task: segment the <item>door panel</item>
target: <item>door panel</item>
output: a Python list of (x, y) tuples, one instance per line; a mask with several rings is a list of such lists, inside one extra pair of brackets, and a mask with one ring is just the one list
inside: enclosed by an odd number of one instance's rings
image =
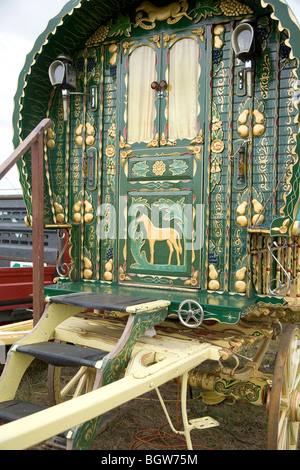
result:
[(176, 141), (186, 139), (192, 140), (198, 134), (198, 117), (200, 109), (198, 98), (198, 87), (201, 70), (199, 61), (200, 51), (200, 47), (196, 38), (186, 38), (184, 37), (171, 42), (167, 55), (168, 69), (168, 75), (167, 79), (169, 84), (168, 101), (168, 106), (166, 111), (168, 123), (168, 130), (167, 134), (170, 141)]
[(153, 47), (149, 45), (140, 45), (134, 49), (129, 56), (128, 63), (128, 79), (127, 110), (127, 140), (129, 144), (144, 142), (150, 142), (153, 138), (153, 132), (155, 132), (155, 122), (157, 114), (155, 104), (153, 98), (153, 92), (149, 84), (155, 81), (157, 76), (156, 68), (157, 62), (157, 55)]
[(128, 144), (134, 147), (145, 147), (149, 142), (153, 140), (159, 126), (159, 104), (155, 98), (155, 93), (151, 87), (151, 83), (156, 82), (160, 74), (160, 67), (161, 63), (157, 46), (149, 40), (140, 41), (132, 41), (129, 45), (126, 41), (123, 45), (125, 59), (125, 65), (123, 72), (122, 80), (124, 101), (124, 111), (122, 114), (122, 128), (123, 134)]
[[(126, 62), (126, 67), (120, 99), (125, 96), (125, 105), (120, 124), (120, 164), (119, 277), (120, 282), (148, 285), (181, 286), (200, 288), (199, 266), (200, 268), (204, 226), (202, 212), (204, 117), (204, 107), (200, 108), (200, 98), (205, 103), (205, 77), (204, 44), (195, 34), (152, 36), (140, 43), (133, 43), (132, 48), (128, 48), (129, 57)], [(142, 67), (147, 69), (146, 74), (140, 74), (144, 83), (139, 85), (136, 76), (139, 65), (134, 63), (134, 50), (140, 48), (140, 65), (142, 62), (142, 47), (150, 49), (151, 42), (151, 50)], [(138, 116), (144, 115), (148, 117), (147, 134), (143, 131), (144, 124), (142, 116), (135, 120), (135, 130), (130, 129), (134, 120), (131, 115), (132, 110), (143, 106), (143, 111), (137, 111)], [(138, 95), (143, 88), (145, 97)], [(129, 74), (135, 74), (135, 78), (131, 80)], [(153, 51), (156, 57), (154, 66)], [(152, 138), (149, 130), (152, 125)]]

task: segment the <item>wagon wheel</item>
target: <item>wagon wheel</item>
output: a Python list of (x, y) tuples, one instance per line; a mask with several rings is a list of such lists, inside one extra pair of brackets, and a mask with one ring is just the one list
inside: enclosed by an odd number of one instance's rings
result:
[(96, 369), (83, 366), (81, 367), (60, 367), (49, 365), (48, 370), (47, 384), (48, 392), (48, 398), (51, 405), (55, 405), (92, 391), (96, 375)]
[(299, 436), (300, 412), (300, 330), (298, 326), (289, 325), (283, 335), (277, 356), (272, 384), (272, 388), (268, 405), (269, 420), (268, 429), (268, 450), (296, 450)]

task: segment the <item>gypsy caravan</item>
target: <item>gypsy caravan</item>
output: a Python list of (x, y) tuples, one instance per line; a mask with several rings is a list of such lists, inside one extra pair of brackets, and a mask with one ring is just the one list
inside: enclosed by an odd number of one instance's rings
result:
[[(16, 148), (38, 127), (39, 151), (26, 152), (17, 162), (27, 211), (26, 223), (34, 228), (59, 230), (67, 234), (70, 261), (54, 284), (40, 291), (46, 310), (35, 312), (34, 329), (11, 348), (0, 384), (1, 420), (7, 422), (26, 414), (26, 438), (15, 421), (0, 428), (1, 448), (28, 447), (58, 434), (67, 448), (90, 448), (108, 410), (181, 375), (183, 388), (191, 384), (207, 391), (218, 400), (228, 397), (269, 408), (268, 449), (297, 449), (300, 412), (300, 249), (298, 80), (299, 72), (299, 26), (289, 6), (282, 0), (180, 0), (176, 2), (72, 0), (51, 20), (26, 59), (15, 98), (14, 125), (14, 144)], [(20, 380), (34, 356), (49, 364), (51, 410), (39, 411), (31, 404), (21, 404), (14, 399)], [(79, 397), (59, 405), (63, 395), (57, 377), (66, 365), (76, 367), (74, 375), (88, 384)], [(270, 342), (281, 333), (280, 324), (289, 323), (282, 336), (274, 376), (258, 370)], [(241, 369), (237, 368), (239, 355), (256, 342), (262, 343), (258, 353)], [(33, 195), (36, 168), (31, 159), (39, 153), (42, 161), (40, 198)], [(190, 430), (194, 427), (206, 428), (205, 422), (190, 424), (185, 413), (183, 434), (191, 450)], [(201, 363), (208, 358), (220, 364), (209, 373), (201, 371)], [(42, 203), (42, 218), (37, 218), (34, 206)], [(228, 357), (236, 361), (233, 366), (226, 366)], [(209, 418), (206, 426), (218, 425)], [(186, 412), (184, 397), (181, 408)]]

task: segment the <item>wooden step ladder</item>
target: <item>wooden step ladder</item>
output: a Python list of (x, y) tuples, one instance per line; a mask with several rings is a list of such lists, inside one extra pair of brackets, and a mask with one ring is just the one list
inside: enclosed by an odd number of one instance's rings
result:
[[(159, 301), (142, 297), (135, 297), (123, 295), (111, 295), (103, 293), (79, 293), (53, 297), (49, 302), (40, 321), (27, 336), (13, 345), (8, 354), (7, 362), (0, 380), (0, 421), (7, 423), (35, 413), (45, 408), (35, 404), (22, 402), (15, 400), (15, 395), (22, 377), (30, 364), (36, 358), (50, 365), (58, 367), (91, 367), (96, 369), (96, 375), (94, 389), (104, 386), (117, 380), (128, 364), (135, 344), (145, 331), (162, 322), (168, 314), (169, 301)], [(90, 310), (110, 312), (116, 311), (129, 315), (122, 335), (116, 345), (110, 352), (76, 345), (53, 342), (55, 328), (74, 315), (81, 314)], [(52, 442), (58, 442), (58, 448), (73, 449), (89, 448), (103, 424), (103, 415), (91, 421), (89, 425), (85, 423), (70, 430), (66, 428), (66, 432), (54, 438)]]

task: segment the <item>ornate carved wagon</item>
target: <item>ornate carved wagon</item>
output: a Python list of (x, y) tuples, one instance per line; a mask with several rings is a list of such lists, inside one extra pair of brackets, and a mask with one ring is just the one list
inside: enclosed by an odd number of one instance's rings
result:
[[(46, 117), (43, 145), (43, 226), (67, 232), (71, 261), (54, 284), (45, 289), (46, 310), (31, 332), (12, 346), (0, 384), (0, 419), (5, 422), (22, 417), (22, 427), (13, 422), (0, 427), (1, 448), (27, 447), (58, 434), (68, 448), (88, 448), (102, 425), (105, 414), (118, 405), (181, 375), (184, 430), (188, 448), (192, 448), (190, 430), (218, 424), (210, 418), (188, 422), (185, 405), (187, 384), (207, 390), (211, 403), (229, 397), (269, 408), (268, 449), (297, 449), (300, 414), (300, 309), (300, 235), (298, 129), (299, 24), (283, 0), (203, 0), (153, 3), (125, 1), (71, 0), (50, 23), (29, 54), (18, 87), (14, 117), (15, 147)], [(21, 377), (35, 356), (49, 363), (50, 410), (40, 411), (34, 406), (17, 402), (14, 397)], [(28, 216), (27, 223), (34, 225), (34, 199), (31, 192), (32, 157), (27, 153), (18, 164)], [(281, 340), (273, 376), (258, 370), (270, 343), (280, 335), (282, 322), (288, 323)], [(239, 360), (255, 342), (261, 344), (256, 355), (240, 368)], [(66, 366), (79, 369), (62, 389), (60, 382)], [(208, 373), (201, 370), (201, 363), (208, 358), (220, 364)], [(74, 400), (63, 402), (66, 394), (77, 385)]]

